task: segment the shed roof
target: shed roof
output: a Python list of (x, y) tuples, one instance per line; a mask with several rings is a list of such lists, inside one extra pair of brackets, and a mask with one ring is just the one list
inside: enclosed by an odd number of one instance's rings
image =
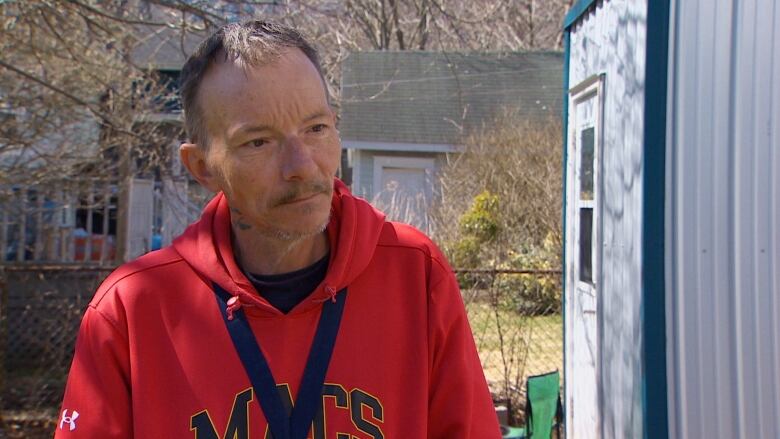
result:
[(563, 55), (559, 52), (462, 53), (401, 51), (397, 52), (356, 52), (349, 55), (342, 66), (342, 116), (340, 128), (344, 140), (453, 145), (458, 144), (460, 136), (481, 125), (502, 108), (512, 107), (532, 120), (560, 116), (562, 96), (561, 91)]
[(597, 0), (578, 0), (569, 10), (565, 16), (564, 21), (564, 29), (568, 30), (576, 23), (587, 13), (596, 6)]

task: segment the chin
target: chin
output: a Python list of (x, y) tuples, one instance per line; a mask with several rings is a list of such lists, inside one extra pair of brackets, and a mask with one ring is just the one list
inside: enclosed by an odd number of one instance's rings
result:
[(303, 226), (299, 228), (289, 229), (277, 228), (264, 230), (263, 232), (266, 236), (283, 241), (295, 241), (315, 236), (325, 231), (329, 222), (329, 214), (325, 219), (325, 220), (307, 227)]

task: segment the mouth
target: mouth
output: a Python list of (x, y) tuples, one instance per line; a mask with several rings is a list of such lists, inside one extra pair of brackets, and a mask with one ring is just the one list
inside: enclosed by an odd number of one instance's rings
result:
[(304, 204), (314, 200), (319, 196), (323, 195), (329, 198), (331, 197), (332, 193), (331, 187), (323, 183), (318, 183), (305, 184), (301, 184), (296, 187), (292, 187), (280, 196), (273, 204), (278, 206), (285, 205), (293, 205)]
[(293, 205), (298, 204), (302, 204), (312, 200), (318, 196), (323, 194), (323, 192), (316, 192), (314, 193), (302, 196), (289, 200), (285, 201), (283, 204)]

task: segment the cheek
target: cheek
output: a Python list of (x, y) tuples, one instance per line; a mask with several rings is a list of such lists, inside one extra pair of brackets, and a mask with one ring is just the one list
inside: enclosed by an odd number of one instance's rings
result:
[(246, 202), (255, 205), (265, 205), (274, 195), (274, 191), (278, 192), (277, 182), (279, 181), (278, 172), (278, 166), (274, 164), (273, 160), (264, 161), (246, 160), (236, 164), (232, 169), (232, 185), (237, 194), (246, 199)]
[(222, 163), (217, 170), (221, 186), (223, 191), (236, 201), (240, 201), (248, 196), (247, 191), (249, 188), (256, 187), (255, 177), (252, 171), (252, 167), (240, 162), (230, 160)]
[(341, 143), (337, 138), (335, 141), (329, 143), (326, 148), (323, 148), (323, 153), (320, 161), (323, 165), (324, 170), (329, 174), (334, 175), (340, 164), (341, 160)]
[(236, 155), (232, 158), (230, 167), (232, 172), (231, 179), (235, 182), (237, 181), (257, 184), (266, 181), (270, 181), (273, 177), (273, 170), (277, 167), (274, 157), (257, 152), (253, 154)]

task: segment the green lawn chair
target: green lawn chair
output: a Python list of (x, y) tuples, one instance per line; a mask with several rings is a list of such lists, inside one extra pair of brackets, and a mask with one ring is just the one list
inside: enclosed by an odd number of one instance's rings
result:
[(528, 439), (549, 439), (554, 428), (559, 438), (562, 419), (562, 406), (560, 396), (560, 373), (556, 371), (540, 375), (530, 376), (527, 380), (526, 388), (527, 392), (526, 411), (526, 434)]
[(516, 427), (506, 426), (502, 425), (501, 428), (502, 439), (525, 439), (525, 429)]
[(560, 375), (558, 371), (528, 377), (526, 387), (527, 396), (525, 412), (526, 422), (526, 428), (506, 427), (502, 426), (502, 435), (504, 439), (550, 439), (554, 428), (557, 433), (556, 437), (560, 438), (560, 429), (562, 418), (562, 408), (559, 390)]

